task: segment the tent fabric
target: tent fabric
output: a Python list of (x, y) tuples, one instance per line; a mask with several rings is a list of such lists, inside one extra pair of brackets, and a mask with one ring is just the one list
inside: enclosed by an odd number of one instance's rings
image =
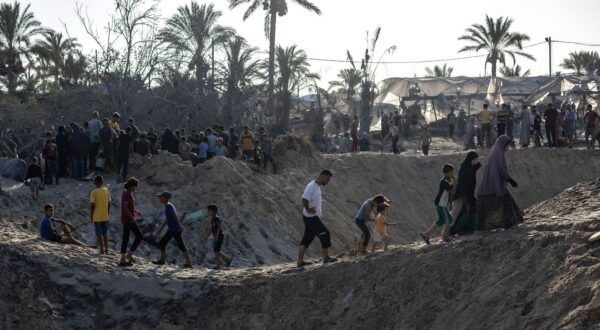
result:
[(421, 95), (442, 99), (446, 96), (450, 96), (459, 94), (464, 96), (473, 95), (483, 96), (501, 102), (517, 97), (524, 100), (528, 103), (540, 103), (550, 94), (566, 97), (570, 94), (578, 92), (587, 93), (597, 93), (600, 89), (600, 78), (596, 76), (585, 76), (581, 77), (569, 76), (557, 76), (553, 77), (543, 76), (537, 77), (473, 77), (429, 78), (390, 78), (383, 80), (380, 84), (380, 95), (376, 98), (375, 103), (387, 103), (398, 104), (402, 99), (410, 96), (410, 90), (412, 86), (418, 85)]

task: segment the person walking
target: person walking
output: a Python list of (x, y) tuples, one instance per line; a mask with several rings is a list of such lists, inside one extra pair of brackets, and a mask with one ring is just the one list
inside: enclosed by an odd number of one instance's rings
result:
[(507, 188), (507, 182), (514, 188), (518, 187), (517, 182), (510, 176), (505, 154), (511, 145), (511, 141), (510, 137), (503, 135), (498, 138), (493, 147), (485, 167), (480, 187), (477, 193), (477, 230), (488, 230), (498, 228), (509, 228), (516, 224), (523, 222), (523, 214), (511, 196)]
[[(136, 213), (140, 213), (135, 208), (135, 200), (134, 193), (138, 190), (139, 181), (135, 178), (131, 178), (124, 184), (124, 190), (121, 197), (121, 221), (123, 225), (123, 235), (121, 247), (121, 259), (118, 266), (132, 266), (134, 263), (133, 254), (144, 238), (138, 225), (136, 217)], [(135, 235), (135, 239), (128, 252), (127, 249), (131, 232)]]
[(321, 243), (323, 259), (323, 263), (329, 263), (337, 261), (337, 259), (329, 256), (329, 249), (331, 246), (330, 232), (321, 221), (322, 211), (322, 200), (321, 187), (327, 185), (332, 177), (332, 173), (328, 170), (323, 170), (318, 177), (307, 185), (302, 196), (303, 210), (304, 233), (300, 245), (297, 263), (298, 268), (308, 264), (304, 259), (305, 251), (317, 235)]
[(365, 253), (367, 250), (368, 244), (370, 240), (371, 234), (367, 223), (375, 220), (376, 212), (378, 206), (390, 201), (382, 195), (377, 195), (364, 201), (360, 208), (355, 217), (355, 222), (358, 227), (361, 231), (361, 237), (359, 249), (360, 252)]
[[(476, 214), (476, 204), (475, 191), (477, 183), (477, 171), (482, 167), (479, 155), (474, 151), (467, 152), (467, 154), (463, 162), (460, 167), (456, 188), (453, 198), (451, 214), (453, 221), (453, 226), (457, 226), (461, 215), (466, 212), (470, 218)], [(474, 222), (468, 231), (470, 232), (474, 230)]]
[(160, 259), (152, 263), (158, 265), (165, 265), (167, 257), (166, 252), (166, 248), (171, 239), (175, 239), (178, 247), (184, 255), (186, 262), (183, 266), (185, 268), (192, 268), (192, 264), (190, 254), (185, 246), (182, 238), (183, 228), (174, 205), (170, 201), (172, 194), (169, 192), (163, 192), (157, 195), (161, 204), (165, 205), (165, 221), (158, 230), (159, 236), (166, 225), (168, 229), (167, 232), (161, 239), (159, 243), (160, 249)]

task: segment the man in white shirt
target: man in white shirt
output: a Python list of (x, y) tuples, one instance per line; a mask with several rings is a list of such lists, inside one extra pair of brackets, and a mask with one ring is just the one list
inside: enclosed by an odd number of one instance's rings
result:
[(323, 170), (317, 179), (308, 183), (302, 196), (303, 208), (303, 218), (305, 229), (303, 237), (300, 246), (297, 266), (301, 267), (310, 263), (304, 261), (304, 253), (315, 237), (317, 235), (322, 245), (323, 253), (323, 263), (336, 262), (335, 258), (330, 257), (328, 251), (331, 246), (330, 234), (328, 229), (325, 227), (320, 218), (322, 214), (321, 202), (321, 186), (327, 185), (333, 174), (328, 170)]

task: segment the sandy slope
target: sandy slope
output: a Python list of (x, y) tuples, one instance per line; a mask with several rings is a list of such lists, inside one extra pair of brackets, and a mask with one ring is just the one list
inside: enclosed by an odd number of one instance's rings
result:
[(460, 238), (451, 244), (426, 246), (416, 243), (397, 246), (389, 252), (364, 257), (344, 258), (338, 263), (325, 266), (316, 265), (298, 269), (289, 264), (230, 270), (218, 273), (204, 269), (183, 270), (170, 266), (159, 269), (141, 258), (137, 267), (126, 270), (117, 269), (113, 263), (115, 256), (98, 258), (91, 249), (74, 249), (42, 241), (19, 226), (3, 221), (0, 231), (0, 265), (3, 275), (0, 279), (0, 328), (87, 328), (172, 329), (205, 328), (319, 329), (400, 328), (471, 329), (475, 328), (532, 329), (565, 328), (580, 329), (597, 327), (600, 323), (600, 292), (598, 282), (600, 267), (600, 245), (586, 243), (586, 238), (598, 229), (599, 220), (597, 194), (600, 189), (600, 180), (577, 186), (528, 210), (525, 224), (509, 230), (501, 230)]
[[(222, 158), (211, 160), (205, 166), (194, 168), (169, 154), (163, 154), (150, 160), (137, 159), (131, 173), (143, 180), (137, 195), (139, 207), (145, 215), (144, 228), (149, 235), (157, 223), (163, 219), (162, 208), (154, 195), (165, 189), (175, 193), (173, 201), (181, 214), (204, 208), (209, 202), (220, 205), (227, 235), (224, 250), (237, 256), (234, 266), (269, 264), (291, 261), (296, 257), (297, 245), (303, 230), (300, 197), (305, 186), (323, 168), (330, 168), (335, 173), (330, 185), (323, 188), (324, 202), (324, 220), (332, 233), (334, 249), (336, 253), (353, 247), (359, 233), (354, 224), (354, 216), (361, 203), (368, 197), (381, 192), (385, 193), (394, 201), (390, 217), (401, 225), (390, 230), (395, 243), (406, 243), (418, 239), (418, 232), (428, 226), (435, 216), (432, 204), (443, 164), (451, 163), (458, 167), (465, 153), (440, 155), (430, 157), (371, 153), (352, 155), (309, 155), (290, 152), (279, 158), (281, 170), (278, 175), (257, 173), (246, 164)], [(581, 150), (536, 150), (511, 150), (509, 157), (512, 174), (520, 184), (520, 188), (513, 191), (517, 201), (523, 208), (551, 197), (574, 184), (593, 179), (600, 168), (599, 151)], [(0, 217), (26, 221), (30, 232), (36, 233), (43, 205), (52, 201), (57, 207), (58, 217), (63, 216), (76, 224), (89, 222), (88, 196), (93, 184), (65, 179), (63, 185), (49, 187), (38, 202), (32, 202), (28, 196), (29, 188), (2, 178), (2, 185), (13, 201), (0, 208)], [(183, 237), (192, 252), (194, 264), (210, 265), (212, 261), (211, 244), (200, 240), (208, 227), (206, 220), (187, 227)], [(121, 186), (116, 183), (114, 176), (109, 176), (108, 181), (114, 200), (109, 238), (112, 249), (119, 248), (121, 231), (118, 209)], [(79, 237), (90, 244), (94, 241), (92, 226), (85, 224), (78, 231)], [(142, 245), (139, 254), (155, 259), (158, 251)], [(309, 252), (312, 256), (319, 256), (319, 244), (315, 242)], [(182, 262), (178, 251), (173, 248), (170, 255)]]

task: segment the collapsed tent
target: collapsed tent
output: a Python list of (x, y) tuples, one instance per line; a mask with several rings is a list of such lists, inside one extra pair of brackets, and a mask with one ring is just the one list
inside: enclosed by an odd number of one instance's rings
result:
[(519, 103), (536, 104), (548, 101), (568, 101), (578, 105), (578, 109), (584, 104), (598, 105), (597, 97), (599, 92), (600, 78), (596, 76), (588, 76), (578, 77), (561, 75), (554, 77), (543, 76), (535, 77), (461, 77), (441, 78), (437, 77), (429, 78), (390, 78), (383, 80), (380, 84), (380, 93), (374, 103), (394, 104), (400, 106), (408, 101), (428, 101), (435, 102), (439, 108), (447, 108), (454, 104), (466, 103), (469, 110), (477, 112), (485, 101), (493, 104), (508, 103), (512, 102)]

